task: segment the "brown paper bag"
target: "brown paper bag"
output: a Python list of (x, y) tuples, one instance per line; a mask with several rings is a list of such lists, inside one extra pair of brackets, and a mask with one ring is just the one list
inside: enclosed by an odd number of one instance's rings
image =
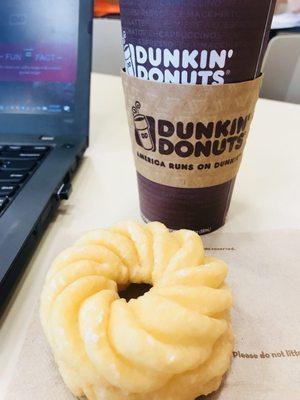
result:
[[(236, 339), (232, 366), (219, 391), (207, 398), (212, 400), (300, 400), (300, 280), (298, 248), (300, 241), (300, 231), (274, 232), (251, 234), (232, 234), (216, 233), (203, 238), (208, 254), (224, 259), (229, 264), (229, 273), (228, 282), (232, 289), (235, 301), (232, 317), (233, 327)], [(43, 335), (37, 312), (35, 312), (7, 395), (2, 400), (70, 400), (74, 398), (65, 386), (54, 363), (50, 350)]]

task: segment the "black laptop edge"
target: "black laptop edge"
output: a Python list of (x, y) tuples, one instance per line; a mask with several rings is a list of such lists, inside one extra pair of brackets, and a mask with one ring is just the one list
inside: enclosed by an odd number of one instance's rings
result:
[(0, 144), (27, 145), (39, 146), (46, 145), (51, 149), (48, 156), (0, 219), (0, 313), (4, 310), (11, 293), (21, 275), (60, 203), (62, 199), (67, 198), (72, 178), (88, 145), (91, 61), (93, 16), (93, 0), (79, 0), (80, 6), (77, 71), (75, 106), (75, 122), (71, 125), (58, 123), (53, 116), (37, 115), (0, 115)]

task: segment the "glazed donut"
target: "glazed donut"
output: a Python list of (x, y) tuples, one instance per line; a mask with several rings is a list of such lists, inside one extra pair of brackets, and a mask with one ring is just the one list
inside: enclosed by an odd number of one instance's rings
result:
[[(58, 255), (48, 273), (41, 297), (40, 315), (43, 328), (64, 381), (76, 397), (85, 396), (90, 400), (194, 400), (197, 396), (206, 395), (218, 389), (225, 373), (229, 369), (233, 347), (233, 338), (230, 320), (230, 309), (232, 305), (232, 294), (224, 283), (227, 273), (227, 266), (223, 261), (205, 256), (201, 237), (194, 232), (186, 230), (171, 232), (163, 225), (155, 222), (144, 225), (129, 221), (120, 223), (109, 229), (100, 229), (87, 234), (72, 247)], [(127, 301), (118, 294), (132, 283), (146, 283), (153, 287), (141, 297)]]

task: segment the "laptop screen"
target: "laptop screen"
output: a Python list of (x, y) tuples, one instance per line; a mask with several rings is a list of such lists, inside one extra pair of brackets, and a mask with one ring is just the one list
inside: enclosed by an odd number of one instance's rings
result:
[(79, 0), (1, 0), (0, 27), (0, 114), (50, 114), (70, 116), (74, 113), (77, 70), (78, 35), (79, 27)]

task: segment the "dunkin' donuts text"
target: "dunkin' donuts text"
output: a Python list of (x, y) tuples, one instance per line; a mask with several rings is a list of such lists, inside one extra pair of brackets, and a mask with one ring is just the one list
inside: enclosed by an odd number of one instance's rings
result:
[[(202, 157), (209, 158), (212, 156), (219, 156), (225, 153), (229, 155), (243, 148), (247, 133), (247, 129), (251, 119), (251, 114), (228, 120), (204, 123), (200, 121), (196, 123), (191, 122), (185, 123), (179, 121), (175, 123), (167, 120), (162, 119), (156, 120), (150, 116), (146, 116), (148, 123), (148, 132), (155, 144), (153, 151), (158, 153), (163, 156), (175, 155), (184, 159), (193, 156), (198, 158)], [(136, 133), (136, 141), (139, 146), (144, 147), (137, 130)]]
[(231, 72), (226, 68), (228, 60), (232, 58), (234, 53), (232, 49), (213, 50), (209, 51), (204, 49), (191, 51), (186, 49), (182, 51), (178, 49), (173, 50), (149, 47), (137, 46), (130, 44), (124, 44), (125, 60), (126, 72), (130, 75), (143, 79), (152, 81), (179, 84), (200, 84), (204, 85), (211, 84), (225, 84), (225, 75)]

